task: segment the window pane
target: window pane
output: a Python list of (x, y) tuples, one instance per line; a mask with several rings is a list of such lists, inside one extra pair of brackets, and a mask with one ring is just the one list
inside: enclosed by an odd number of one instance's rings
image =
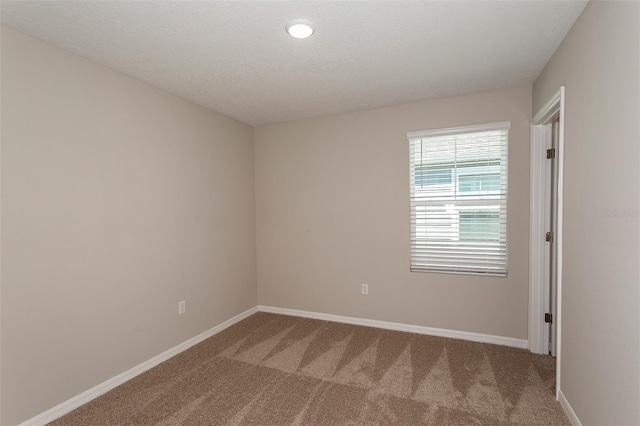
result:
[(489, 241), (500, 242), (500, 222), (499, 211), (495, 210), (491, 211), (477, 209), (479, 210), (467, 210), (459, 212), (459, 232), (461, 241)]
[(444, 167), (433, 166), (417, 165), (415, 169), (415, 185), (419, 187), (443, 184), (452, 184), (452, 172), (450, 164)]
[(494, 174), (484, 174), (466, 175), (460, 176), (458, 180), (459, 184), (459, 191), (462, 192), (494, 191), (500, 191), (500, 176), (499, 172)]

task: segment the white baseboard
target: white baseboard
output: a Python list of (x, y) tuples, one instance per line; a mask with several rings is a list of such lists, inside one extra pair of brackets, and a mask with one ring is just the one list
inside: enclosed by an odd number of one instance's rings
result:
[(488, 343), (527, 349), (529, 341), (507, 337), (444, 329), (390, 322), (352, 317), (327, 314), (284, 308), (259, 305), (257, 310), (264, 312), (309, 318), (337, 322), (394, 330), (414, 333), (474, 341), (475, 342)]
[(560, 389), (558, 392), (558, 400), (562, 408), (573, 426), (583, 426), (567, 400)]
[[(55, 420), (152, 368), (259, 311), (264, 312), (323, 320), (422, 334), (466, 340), (484, 343), (497, 344), (526, 349), (528, 341), (513, 338), (452, 330), (367, 319), (327, 314), (291, 309), (259, 305), (248, 310), (146, 361), (104, 382), (99, 384), (76, 396), (63, 402), (48, 410), (20, 424), (19, 426), (43, 426)], [(560, 392), (559, 394), (560, 402), (574, 426), (581, 426), (575, 414)]]
[(178, 345), (132, 368), (112, 378), (105, 381), (70, 399), (61, 403), (50, 409), (20, 424), (19, 426), (42, 426), (61, 417), (66, 414), (98, 397), (131, 379), (216, 334), (253, 314), (258, 311), (258, 307), (256, 306)]

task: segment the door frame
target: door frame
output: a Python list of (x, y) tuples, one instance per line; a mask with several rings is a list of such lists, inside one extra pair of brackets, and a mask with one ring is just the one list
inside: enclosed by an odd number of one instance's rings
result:
[(535, 115), (531, 122), (530, 153), (530, 208), (529, 295), (529, 351), (536, 353), (544, 353), (544, 298), (546, 281), (545, 272), (545, 217), (549, 197), (546, 186), (546, 148), (552, 136), (552, 123), (556, 118), (560, 119), (556, 151), (557, 161), (557, 228), (554, 234), (557, 253), (557, 308), (556, 317), (552, 319), (557, 325), (556, 392), (556, 399), (560, 388), (561, 330), (562, 286), (563, 202), (563, 175), (565, 87), (563, 85)]

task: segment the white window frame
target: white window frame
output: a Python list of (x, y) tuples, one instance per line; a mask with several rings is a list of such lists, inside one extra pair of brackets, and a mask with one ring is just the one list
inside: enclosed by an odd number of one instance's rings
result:
[[(503, 130), (507, 132), (507, 140), (500, 154), (500, 164), (494, 165), (478, 166), (486, 171), (495, 169), (504, 181), (504, 195), (492, 195), (483, 191), (473, 191), (464, 195), (486, 195), (483, 199), (467, 200), (461, 200), (458, 195), (460, 177), (479, 173), (476, 167), (467, 169), (461, 168), (455, 169), (452, 174), (452, 182), (448, 184), (439, 184), (429, 185), (431, 190), (438, 186), (452, 188), (455, 195), (450, 206), (451, 214), (450, 232), (446, 241), (454, 242), (452, 246), (456, 245), (455, 241), (459, 241), (460, 217), (455, 211), (491, 209), (495, 209), (498, 200), (499, 210), (505, 217), (500, 223), (500, 235), (505, 236), (494, 245), (498, 250), (504, 252), (503, 265), (499, 267), (493, 266), (482, 266), (472, 267), (471, 263), (457, 267), (451, 266), (443, 266), (437, 267), (426, 265), (416, 259), (420, 257), (417, 246), (430, 243), (425, 241), (429, 232), (427, 222), (420, 224), (416, 212), (429, 208), (424, 205), (424, 198), (418, 203), (419, 198), (415, 193), (416, 189), (414, 180), (416, 163), (410, 157), (410, 199), (411, 221), (410, 251), (411, 255), (410, 268), (411, 272), (424, 272), (447, 273), (506, 277), (508, 272), (507, 239), (506, 229), (508, 173), (508, 132), (512, 123), (507, 121), (503, 122), (406, 133), (410, 149), (410, 156), (413, 156), (412, 145), (422, 139), (450, 135), (458, 135)], [(447, 209), (447, 201), (442, 201), (443, 208)], [(439, 205), (434, 200), (434, 206), (437, 210)], [(442, 223), (447, 222), (446, 218), (442, 218)], [(431, 232), (436, 232), (437, 225)], [(480, 244), (490, 245), (485, 241)]]

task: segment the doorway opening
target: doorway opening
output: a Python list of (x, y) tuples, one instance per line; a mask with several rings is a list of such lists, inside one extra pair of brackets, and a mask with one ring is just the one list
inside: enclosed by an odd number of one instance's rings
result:
[(543, 307), (545, 325), (544, 329), (543, 353), (547, 353), (554, 357), (557, 357), (557, 321), (553, 321), (557, 316), (557, 256), (558, 252), (556, 244), (557, 225), (558, 217), (557, 211), (558, 201), (558, 185), (557, 178), (558, 160), (557, 151), (559, 131), (559, 117), (555, 117), (551, 124), (551, 138), (547, 142), (545, 169), (545, 240), (544, 279), (543, 286), (544, 290)]
[(564, 86), (548, 101), (532, 119), (530, 149), (530, 205), (531, 209), (530, 226), (530, 257), (529, 284), (530, 292), (529, 321), (529, 350), (535, 353), (550, 354), (556, 357), (556, 398), (560, 388), (561, 326), (562, 266), (563, 168), (564, 125)]

